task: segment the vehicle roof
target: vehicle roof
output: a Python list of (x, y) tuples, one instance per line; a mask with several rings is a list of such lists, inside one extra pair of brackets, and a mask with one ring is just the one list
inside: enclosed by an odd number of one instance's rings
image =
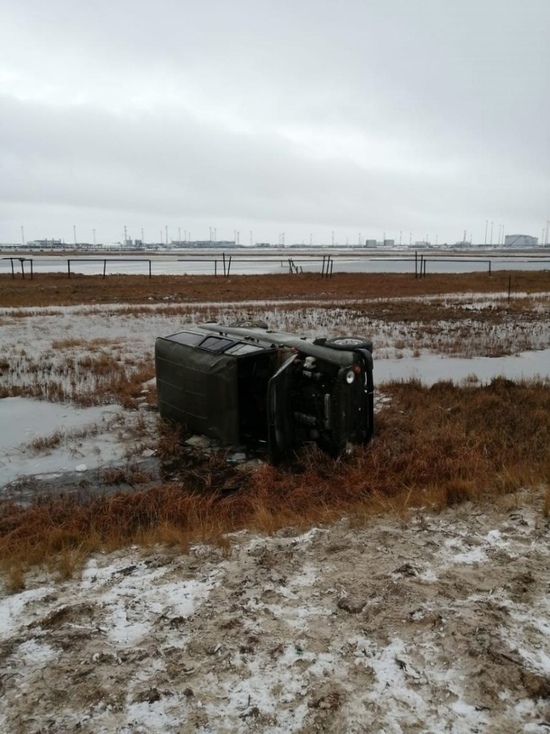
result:
[(206, 323), (200, 325), (199, 329), (222, 336), (233, 337), (237, 340), (247, 343), (253, 343), (266, 349), (271, 349), (275, 347), (282, 347), (293, 348), (309, 356), (313, 356), (343, 366), (348, 366), (357, 360), (352, 350), (339, 351), (316, 344), (304, 337), (299, 337), (292, 334), (254, 327), (234, 327), (216, 323)]

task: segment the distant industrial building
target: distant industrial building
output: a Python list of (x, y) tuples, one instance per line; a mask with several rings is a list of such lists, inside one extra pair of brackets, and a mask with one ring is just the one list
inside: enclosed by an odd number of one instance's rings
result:
[(523, 248), (526, 247), (534, 247), (538, 245), (538, 238), (527, 235), (517, 234), (514, 234), (505, 236), (504, 246), (507, 247)]
[(381, 247), (395, 247), (395, 239), (383, 239), (382, 241), (378, 241), (374, 239), (367, 239), (365, 242), (365, 246), (370, 248)]
[(64, 246), (64, 242), (60, 239), (42, 239), (28, 242), (27, 245), (32, 248), (59, 248)]

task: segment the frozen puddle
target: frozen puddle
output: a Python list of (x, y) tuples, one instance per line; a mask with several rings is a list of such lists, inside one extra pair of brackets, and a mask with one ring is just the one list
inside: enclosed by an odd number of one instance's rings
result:
[[(45, 402), (27, 398), (14, 397), (0, 399), (0, 489), (21, 476), (82, 471), (123, 458), (126, 444), (120, 437), (125, 415), (119, 406), (113, 405), (78, 408), (71, 405)], [(56, 434), (57, 438), (48, 445), (48, 439)]]
[(375, 384), (396, 380), (420, 379), (424, 384), (430, 385), (440, 380), (450, 380), (458, 384), (469, 380), (475, 376), (480, 383), (486, 383), (497, 377), (503, 377), (511, 380), (539, 378), (547, 380), (550, 376), (550, 349), (524, 352), (514, 356), (498, 357), (484, 357), (462, 358), (446, 356), (428, 355), (416, 358), (406, 357), (399, 359), (375, 359)]

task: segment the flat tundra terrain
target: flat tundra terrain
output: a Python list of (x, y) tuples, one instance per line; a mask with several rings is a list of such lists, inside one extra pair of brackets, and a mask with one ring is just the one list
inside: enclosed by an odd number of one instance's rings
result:
[[(63, 278), (3, 279), (0, 300), (0, 729), (7, 734), (234, 734), (279, 734), (538, 733), (550, 730), (550, 463), (550, 320), (548, 272), (426, 278), (344, 275), (323, 281), (319, 276)], [(209, 320), (264, 319), (271, 327), (311, 336), (361, 334), (374, 343), (377, 425), (373, 443), (337, 460), (306, 451), (281, 468), (268, 467), (257, 457), (240, 465), (234, 454), (200, 451), (209, 444), (174, 431), (157, 420), (153, 354), (155, 338)]]

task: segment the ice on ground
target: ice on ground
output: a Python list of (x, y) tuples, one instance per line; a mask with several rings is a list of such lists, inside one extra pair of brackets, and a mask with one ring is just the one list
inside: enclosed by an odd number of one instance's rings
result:
[(498, 377), (503, 377), (511, 380), (539, 378), (550, 379), (550, 349), (531, 352), (524, 352), (514, 356), (498, 357), (479, 357), (463, 358), (447, 356), (426, 355), (418, 357), (404, 357), (400, 359), (375, 360), (375, 372), (377, 384), (397, 380), (417, 379), (428, 386), (442, 380), (449, 380), (459, 384), (465, 382), (485, 384)]
[[(0, 489), (21, 476), (36, 476), (74, 471), (83, 471), (82, 466), (92, 469), (124, 458), (128, 442), (120, 437), (120, 427), (131, 418), (119, 406), (113, 405), (79, 408), (71, 405), (47, 402), (28, 398), (14, 397), (0, 399)], [(61, 440), (47, 448), (47, 439), (57, 434)], [(32, 444), (36, 440), (45, 439), (42, 448), (38, 451)]]

